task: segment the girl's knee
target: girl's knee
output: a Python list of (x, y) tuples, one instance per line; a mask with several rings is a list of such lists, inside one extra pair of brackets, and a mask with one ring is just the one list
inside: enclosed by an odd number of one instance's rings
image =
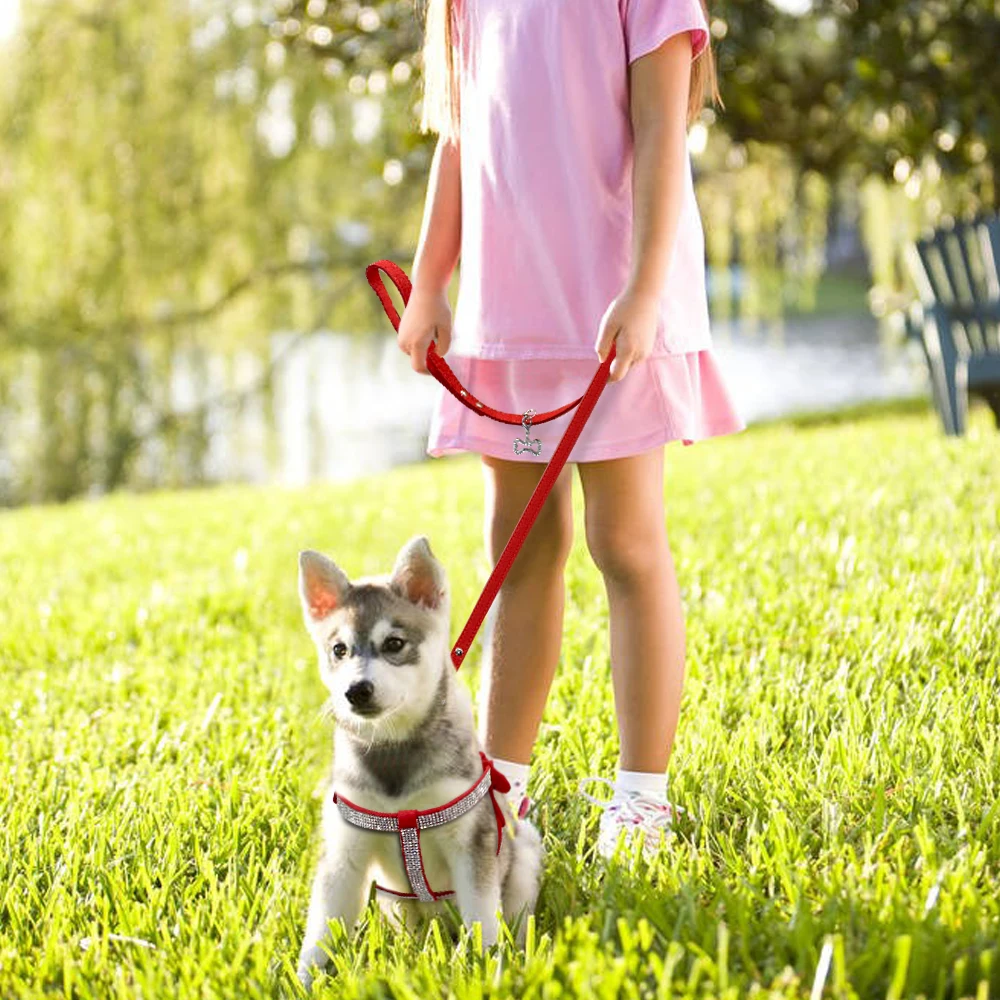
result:
[(665, 533), (638, 531), (635, 526), (616, 521), (598, 525), (588, 522), (586, 526), (586, 538), (588, 550), (595, 565), (606, 579), (624, 583), (644, 577), (661, 563), (666, 553)]

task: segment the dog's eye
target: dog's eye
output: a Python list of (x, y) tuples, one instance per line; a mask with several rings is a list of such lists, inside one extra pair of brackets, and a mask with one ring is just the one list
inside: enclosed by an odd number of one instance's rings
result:
[(347, 653), (347, 645), (340, 640), (331, 647), (331, 651), (336, 659), (340, 659)]
[(387, 652), (394, 653), (399, 652), (406, 644), (405, 640), (399, 637), (390, 637), (385, 642), (383, 647)]

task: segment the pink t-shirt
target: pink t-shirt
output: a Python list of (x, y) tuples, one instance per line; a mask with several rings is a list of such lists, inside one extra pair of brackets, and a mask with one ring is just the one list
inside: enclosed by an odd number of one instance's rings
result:
[[(454, 0), (460, 72), (462, 219), (460, 283), (451, 347), (456, 354), (484, 358), (596, 358), (595, 346), (603, 313), (626, 284), (631, 263), (633, 142), (628, 99), (628, 64), (679, 32), (690, 31), (694, 56), (708, 44), (708, 26), (699, 0)], [(687, 155), (685, 162), (684, 198), (671, 260), (662, 284), (661, 309), (652, 356), (698, 351), (711, 346), (704, 268), (704, 236)]]

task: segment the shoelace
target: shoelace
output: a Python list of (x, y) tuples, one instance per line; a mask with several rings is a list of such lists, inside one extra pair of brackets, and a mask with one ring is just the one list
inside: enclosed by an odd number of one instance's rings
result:
[(523, 795), (519, 801), (508, 797), (507, 801), (512, 813), (515, 818), (515, 822), (509, 828), (508, 835), (513, 838), (517, 836), (517, 822), (526, 818), (531, 806), (531, 801), (527, 795)]
[[(686, 812), (683, 808), (660, 800), (640, 792), (620, 792), (614, 782), (602, 776), (595, 775), (582, 778), (578, 785), (578, 793), (599, 807), (617, 813), (619, 821), (637, 824), (650, 820), (657, 824), (670, 821), (674, 813)], [(611, 787), (614, 796), (609, 800), (598, 799), (583, 790), (589, 781), (598, 781)]]

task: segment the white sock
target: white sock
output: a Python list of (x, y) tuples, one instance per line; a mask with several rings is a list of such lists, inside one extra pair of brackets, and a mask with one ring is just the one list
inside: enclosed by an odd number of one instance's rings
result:
[(530, 764), (521, 764), (494, 757), (493, 761), (497, 769), (509, 780), (511, 788), (507, 795), (508, 799), (513, 805), (515, 812), (520, 804), (522, 797), (525, 795), (530, 773)]
[(639, 792), (665, 801), (666, 797), (668, 780), (665, 772), (644, 772), (623, 770), (619, 767), (616, 778), (616, 794), (624, 795), (630, 792)]

